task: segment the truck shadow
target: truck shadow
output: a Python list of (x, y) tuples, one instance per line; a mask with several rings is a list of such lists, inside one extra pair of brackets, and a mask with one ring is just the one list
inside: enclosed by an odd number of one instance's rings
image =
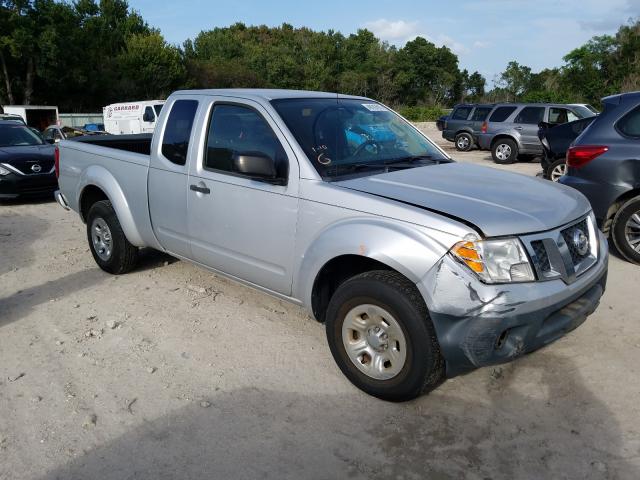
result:
[[(304, 478), (403, 478), (407, 479), (514, 478), (639, 478), (638, 466), (625, 461), (621, 427), (610, 410), (585, 387), (575, 365), (569, 359), (541, 351), (534, 360), (524, 359), (516, 366), (504, 366), (503, 377), (484, 384), (485, 391), (475, 392), (461, 381), (408, 404), (385, 403), (355, 391), (347, 395), (293, 393), (246, 388), (219, 394), (211, 391), (210, 408), (203, 408), (198, 402), (150, 422), (141, 417), (137, 428), (44, 475), (40, 480), (104, 479), (150, 479), (259, 478), (295, 479)], [(521, 388), (533, 385), (530, 381), (514, 380), (524, 372), (533, 373), (537, 393), (522, 394)], [(104, 420), (119, 425), (117, 418)], [(103, 433), (96, 433), (94, 439), (104, 438)], [(143, 406), (135, 414), (144, 416)]]
[(59, 298), (92, 286), (105, 280), (106, 274), (97, 268), (84, 270), (42, 283), (16, 292), (4, 298), (0, 298), (0, 328), (12, 322), (17, 321), (26, 316), (30, 313), (32, 309), (51, 300)]
[[(33, 243), (41, 237), (42, 233), (46, 231), (49, 227), (49, 222), (33, 215), (27, 215), (10, 212), (0, 212), (0, 251), (3, 255), (0, 259), (0, 275), (19, 270), (32, 264), (34, 260), (34, 256)], [(19, 228), (15, 228), (17, 223), (19, 223)]]

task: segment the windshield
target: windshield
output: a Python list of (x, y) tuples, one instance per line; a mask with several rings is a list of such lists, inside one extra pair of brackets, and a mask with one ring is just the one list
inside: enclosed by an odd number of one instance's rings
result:
[[(425, 162), (450, 161), (434, 145), (400, 117), (378, 103), (368, 100), (317, 98), (315, 99), (291, 99), (273, 100), (272, 104), (321, 176), (327, 178), (353, 173), (355, 168), (362, 167), (372, 170), (405, 161), (414, 166), (423, 166)], [(413, 160), (419, 160), (413, 165)]]
[(0, 125), (0, 147), (23, 146), (30, 146), (41, 145), (44, 143), (41, 138), (28, 128), (22, 125), (14, 124), (16, 125), (8, 125)]
[(156, 115), (156, 117), (159, 117), (161, 111), (163, 107), (163, 104), (157, 104), (152, 108), (154, 108)]

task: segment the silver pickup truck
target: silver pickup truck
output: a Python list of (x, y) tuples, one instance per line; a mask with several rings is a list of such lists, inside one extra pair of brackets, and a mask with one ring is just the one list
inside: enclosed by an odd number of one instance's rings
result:
[(163, 109), (153, 136), (107, 136), (60, 143), (56, 163), (59, 174), (58, 203), (79, 213), (87, 228), (88, 243), (99, 267), (112, 274), (123, 274), (134, 268), (140, 247), (155, 248), (307, 308), (318, 321), (325, 323), (329, 347), (340, 369), (353, 384), (369, 394), (391, 401), (405, 401), (437, 387), (444, 379), (478, 367), (505, 362), (550, 343), (581, 324), (596, 308), (606, 286), (608, 250), (586, 199), (574, 189), (524, 176), (456, 162), (404, 119), (373, 99), (324, 93), (270, 90), (210, 90), (174, 92)]

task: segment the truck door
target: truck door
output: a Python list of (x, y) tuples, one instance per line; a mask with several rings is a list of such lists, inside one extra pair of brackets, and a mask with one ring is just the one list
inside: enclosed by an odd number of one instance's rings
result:
[(193, 149), (193, 125), (198, 107), (198, 100), (177, 98), (171, 106), (167, 120), (162, 131), (158, 131), (159, 141), (153, 143), (148, 179), (148, 191), (150, 215), (154, 232), (161, 245), (168, 251), (179, 256), (190, 258), (191, 252), (188, 235), (187, 208), (188, 176), (187, 159)]
[[(230, 275), (286, 295), (291, 294), (291, 287), (298, 205), (298, 184), (299, 174), (297, 160), (281, 132), (266, 111), (259, 104), (247, 101), (232, 102), (220, 99), (209, 106), (208, 118), (203, 119), (206, 126), (202, 140), (203, 152), (190, 166), (188, 212), (193, 260)], [(277, 177), (283, 180), (282, 184), (258, 181), (237, 172), (233, 165), (233, 158), (239, 155), (259, 155), (272, 157), (276, 162)]]

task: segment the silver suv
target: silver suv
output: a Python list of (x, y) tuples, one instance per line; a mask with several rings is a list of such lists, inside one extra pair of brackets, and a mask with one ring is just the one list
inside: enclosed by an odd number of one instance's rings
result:
[(507, 164), (516, 162), (519, 156), (534, 156), (541, 155), (543, 151), (538, 135), (539, 123), (546, 123), (553, 126), (596, 115), (593, 111), (582, 105), (548, 104), (507, 103), (496, 105), (482, 126), (481, 131), (477, 136), (477, 142), (479, 147), (484, 150), (491, 150), (494, 162), (501, 164)]

